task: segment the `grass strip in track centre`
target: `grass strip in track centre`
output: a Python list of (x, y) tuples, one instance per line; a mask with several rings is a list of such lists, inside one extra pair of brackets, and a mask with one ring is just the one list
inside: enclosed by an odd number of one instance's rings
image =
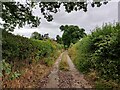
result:
[(61, 61), (59, 67), (59, 69), (65, 71), (69, 71), (69, 66), (67, 61), (67, 57), (66, 53), (67, 52), (63, 53)]

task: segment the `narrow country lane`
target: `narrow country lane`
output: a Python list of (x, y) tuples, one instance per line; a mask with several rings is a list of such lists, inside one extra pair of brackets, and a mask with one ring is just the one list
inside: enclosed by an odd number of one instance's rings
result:
[[(45, 81), (46, 83), (45, 82), (41, 88), (84, 88), (82, 89), (87, 88), (92, 88), (89, 83), (90, 82), (88, 82), (84, 79), (84, 75), (79, 72), (75, 67), (68, 54), (66, 50), (65, 52), (62, 53), (58, 59), (57, 59), (55, 64), (54, 65), (52, 70), (48, 76), (41, 81)], [(67, 58), (66, 59), (68, 60), (66, 60), (68, 64), (69, 68), (69, 69), (68, 71), (64, 71), (59, 69), (59, 65), (61, 61), (62, 57), (64, 54), (65, 54)]]

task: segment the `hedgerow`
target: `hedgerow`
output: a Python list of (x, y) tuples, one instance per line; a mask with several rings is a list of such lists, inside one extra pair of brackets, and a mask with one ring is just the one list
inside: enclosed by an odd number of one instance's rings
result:
[[(4, 62), (2, 62), (8, 64), (6, 65), (11, 65), (11, 68), (10, 67), (6, 67), (7, 69), (4, 68), (4, 64), (3, 67), (3, 69), (6, 69), (2, 71), (4, 71), (8, 69), (11, 69), (12, 67), (17, 66), (22, 67), (22, 64), (20, 65), (14, 65), (16, 64), (13, 62), (19, 62), (19, 63), (20, 64), (21, 61), (22, 63), (23, 62), (25, 66), (25, 64), (30, 64), (34, 62), (36, 62), (40, 60), (45, 60), (42, 58), (48, 58), (57, 57), (54, 55), (56, 55), (58, 51), (62, 49), (62, 46), (51, 40), (44, 40), (46, 41), (41, 40), (29, 39), (28, 38), (17, 35), (12, 34), (4, 30), (2, 32), (2, 58)], [(46, 60), (44, 61), (46, 65), (47, 64), (52, 63), (52, 65), (54, 60), (49, 59), (49, 61), (48, 59), (46, 63)], [(12, 73), (12, 70), (11, 71)]]
[(18, 59), (16, 60), (22, 60), (27, 59), (31, 60), (37, 57), (38, 55), (39, 57), (40, 58), (50, 56), (54, 51), (61, 48), (61, 46), (56, 43), (49, 40), (44, 41), (31, 39), (25, 38), (27, 37), (16, 36), (12, 34), (5, 31), (3, 31), (2, 36), (3, 36), (2, 39), (2, 53), (3, 59), (8, 60), (6, 61), (11, 61), (16, 58)]
[[(74, 64), (75, 63), (77, 68), (84, 73), (86, 72), (90, 72), (92, 70), (98, 71), (97, 72), (99, 76), (100, 77), (106, 80), (112, 80), (116, 82), (116, 83), (120, 83), (120, 24), (118, 23), (114, 24), (116, 25), (105, 25), (101, 28), (97, 28), (89, 35), (85, 37), (80, 41), (77, 43), (72, 47), (76, 53), (74, 60)], [(68, 52), (71, 54), (72, 51)]]

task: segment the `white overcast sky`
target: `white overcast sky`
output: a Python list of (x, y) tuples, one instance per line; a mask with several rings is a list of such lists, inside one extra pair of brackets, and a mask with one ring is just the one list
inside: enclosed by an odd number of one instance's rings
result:
[(55, 38), (57, 36), (55, 35), (60, 35), (61, 37), (62, 33), (59, 28), (62, 25), (76, 25), (85, 29), (86, 30), (85, 32), (89, 34), (91, 30), (92, 30), (97, 26), (102, 26), (104, 22), (105, 23), (113, 23), (118, 21), (118, 1), (120, 1), (120, 0), (113, 0), (106, 5), (102, 5), (101, 7), (97, 7), (93, 8), (90, 6), (88, 6), (88, 10), (87, 12), (83, 12), (82, 10), (75, 12), (77, 11), (70, 12), (72, 13), (67, 13), (65, 12), (63, 7), (61, 7), (60, 12), (57, 12), (59, 13), (53, 15), (54, 18), (52, 22), (47, 22), (40, 13), (40, 10), (38, 8), (34, 10), (34, 15), (40, 16), (41, 18), (41, 23), (39, 27), (35, 28), (31, 28), (28, 26), (26, 26), (23, 28), (18, 29), (16, 28), (13, 33), (16, 34), (22, 35), (26, 37), (30, 37), (32, 32), (35, 32), (36, 31), (42, 34), (49, 33), (49, 35), (51, 38)]

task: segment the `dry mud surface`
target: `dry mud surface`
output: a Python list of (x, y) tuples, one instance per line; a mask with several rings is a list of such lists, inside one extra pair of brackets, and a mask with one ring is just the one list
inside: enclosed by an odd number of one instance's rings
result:
[[(71, 60), (67, 53), (68, 52), (63, 52), (60, 56), (56, 61), (56, 62), (53, 67), (53, 68), (50, 73), (50, 74), (43, 78), (43, 79), (39, 82), (43, 84), (40, 85), (40, 88), (84, 88), (82, 89), (87, 88), (92, 88), (90, 84), (84, 79), (84, 75), (77, 70)], [(65, 71), (59, 70), (59, 65), (61, 61), (62, 55), (65, 54), (66, 54), (67, 57), (67, 61), (69, 66), (69, 70), (67, 71)]]

